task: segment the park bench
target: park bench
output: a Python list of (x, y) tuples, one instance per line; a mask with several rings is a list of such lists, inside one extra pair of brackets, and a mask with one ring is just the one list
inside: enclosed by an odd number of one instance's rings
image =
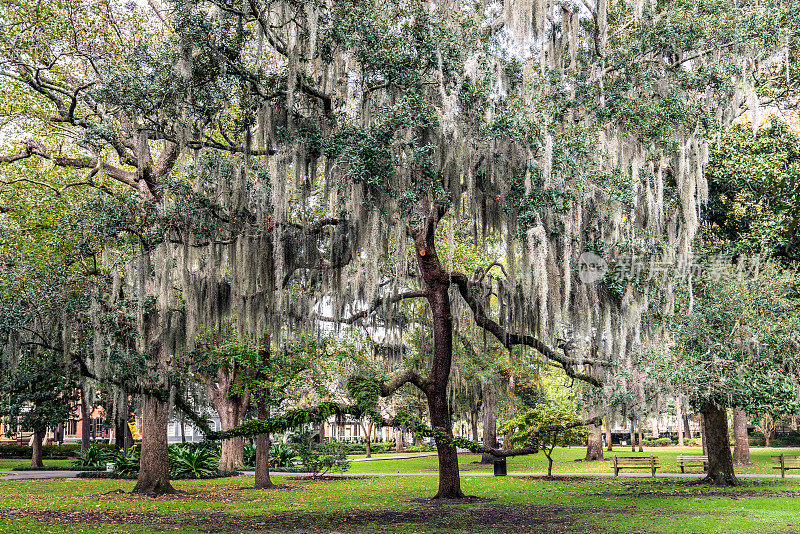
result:
[(678, 467), (680, 467), (681, 473), (685, 473), (685, 468), (690, 467), (702, 467), (706, 472), (708, 468), (708, 457), (704, 455), (679, 455), (677, 458)]
[(652, 477), (655, 477), (656, 470), (660, 468), (658, 457), (651, 455), (648, 457), (637, 457), (619, 456), (613, 455), (613, 467), (615, 476), (618, 476), (619, 471), (622, 469), (650, 469)]
[(781, 469), (781, 477), (785, 479), (785, 471), (792, 469), (800, 469), (800, 455), (787, 455), (783, 454), (771, 456), (773, 463), (778, 465), (773, 465), (773, 469)]

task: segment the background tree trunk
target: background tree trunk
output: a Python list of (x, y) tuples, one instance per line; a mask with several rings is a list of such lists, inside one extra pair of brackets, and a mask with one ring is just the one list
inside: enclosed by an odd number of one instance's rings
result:
[(90, 408), (85, 388), (81, 386), (79, 391), (81, 412), (81, 450), (86, 451), (90, 446), (90, 433), (91, 419)]
[(168, 404), (151, 395), (144, 396), (142, 439), (139, 475), (133, 493), (153, 495), (176, 493), (175, 489), (171, 486), (170, 481), (167, 433), (169, 417)]
[(643, 452), (643, 432), (642, 427), (640, 422), (638, 426), (638, 452)]
[(752, 465), (749, 454), (749, 439), (747, 431), (747, 418), (746, 414), (742, 408), (737, 406), (733, 408), (734, 445), (733, 460), (735, 466), (747, 466)]
[(677, 422), (676, 427), (677, 425), (678, 439), (678, 446), (682, 447), (685, 445), (684, 440), (684, 431), (682, 417), (682, 410), (679, 402), (677, 405)]
[[(217, 374), (214, 384), (209, 387), (209, 394), (213, 405), (219, 416), (222, 430), (227, 431), (237, 426), (244, 420), (249, 402), (249, 395), (237, 395), (230, 390), (236, 378), (235, 369), (221, 369)], [(238, 470), (244, 466), (244, 440), (241, 436), (221, 441), (220, 469), (226, 471)]]
[(700, 419), (700, 434), (702, 445), (703, 455), (708, 455), (707, 441), (706, 430), (706, 426), (705, 415), (701, 412)]
[[(275, 487), (271, 481), (269, 470), (269, 433), (264, 433), (256, 435), (255, 485), (255, 489), (265, 489)], [(269, 408), (263, 400), (257, 403), (259, 421), (269, 419)]]
[(682, 410), (683, 414), (684, 435), (686, 439), (690, 439), (693, 437), (691, 433), (690, 425), (689, 424), (688, 411), (685, 409)]
[(476, 406), (475, 408), (471, 409), (470, 412), (471, 435), (471, 439), (477, 444), (479, 440), (478, 431), (478, 424), (479, 412)]
[(712, 484), (729, 486), (736, 485), (737, 481), (735, 476), (728, 434), (728, 421), (725, 407), (717, 405), (708, 401), (702, 408), (704, 423), (704, 442), (708, 451), (709, 463), (708, 474), (704, 480)]
[[(484, 447), (492, 448), (496, 448), (497, 444), (495, 408), (495, 393), (491, 384), (483, 384), (483, 391), (484, 402), (483, 407), (483, 443)], [(490, 464), (494, 463), (494, 457), (490, 454), (482, 454), (481, 463)]]
[[(599, 461), (603, 460), (602, 427), (603, 426), (590, 425), (586, 428), (588, 429), (586, 454), (584, 460), (587, 461)], [(593, 409), (587, 410), (587, 415), (591, 417), (595, 416), (597, 412)]]
[(366, 438), (366, 458), (371, 458), (371, 436), (373, 427), (373, 423), (371, 420), (366, 426), (365, 430)]
[(395, 449), (396, 452), (402, 452), (404, 449), (404, 439), (403, 430), (400, 428), (395, 428), (394, 431), (396, 444)]
[(630, 426), (631, 447), (631, 451), (635, 453), (636, 440), (635, 427), (635, 423), (632, 419)]
[(32, 438), (32, 450), (31, 467), (43, 467), (43, 452), (42, 448), (45, 432), (43, 431), (34, 431)]
[(606, 450), (609, 451), (613, 451), (613, 442), (612, 444), (613, 439), (611, 431), (610, 421), (605, 425), (606, 445)]

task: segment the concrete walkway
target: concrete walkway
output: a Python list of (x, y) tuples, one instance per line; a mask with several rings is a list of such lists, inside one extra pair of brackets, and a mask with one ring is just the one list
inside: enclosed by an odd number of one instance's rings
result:
[(60, 479), (77, 478), (78, 471), (69, 471), (48, 470), (44, 471), (0, 471), (0, 482), (12, 480), (24, 480), (47, 479)]

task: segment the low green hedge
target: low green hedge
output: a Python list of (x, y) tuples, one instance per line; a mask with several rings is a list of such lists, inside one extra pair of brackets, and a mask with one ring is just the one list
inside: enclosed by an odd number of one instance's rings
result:
[(653, 438), (643, 439), (643, 445), (649, 447), (662, 447), (673, 446), (677, 443), (668, 437), (662, 437), (660, 438)]
[[(81, 445), (78, 443), (68, 443), (70, 444), (52, 445), (43, 445), (42, 450), (43, 458), (48, 459), (65, 459), (77, 456), (81, 451)], [(32, 447), (26, 445), (14, 444), (0, 444), (0, 458), (13, 459), (26, 459), (32, 457)], [(94, 442), (93, 445), (100, 448), (111, 450), (116, 450), (115, 445), (102, 442)]]
[[(787, 435), (775, 436), (770, 440), (770, 447), (800, 447), (800, 433), (795, 433), (793, 432)], [(751, 446), (759, 446), (761, 447), (766, 446), (766, 440), (762, 432), (753, 432), (748, 439)]]
[(91, 471), (95, 472), (100, 471), (105, 471), (105, 467), (86, 467), (64, 466), (45, 466), (41, 467), (23, 466), (12, 468), (13, 471), (77, 471), (81, 472), (86, 471)]

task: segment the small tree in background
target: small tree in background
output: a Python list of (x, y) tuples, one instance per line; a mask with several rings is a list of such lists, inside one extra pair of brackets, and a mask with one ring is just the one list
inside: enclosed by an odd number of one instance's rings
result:
[(548, 460), (548, 478), (552, 478), (552, 469), (553, 463), (552, 454), (555, 447), (564, 445), (568, 443), (580, 443), (586, 440), (589, 431), (582, 424), (571, 404), (561, 402), (559, 403), (541, 403), (507, 421), (502, 427), (502, 432), (511, 432), (511, 442), (515, 447), (524, 448), (533, 448), (543, 451)]
[(42, 443), (47, 430), (67, 420), (72, 413), (77, 399), (74, 370), (65, 366), (64, 361), (58, 358), (53, 351), (32, 349), (22, 352), (15, 366), (4, 367), (0, 376), (0, 416), (8, 419), (9, 436), (19, 431), (33, 431), (32, 454), (31, 467), (42, 467)]

